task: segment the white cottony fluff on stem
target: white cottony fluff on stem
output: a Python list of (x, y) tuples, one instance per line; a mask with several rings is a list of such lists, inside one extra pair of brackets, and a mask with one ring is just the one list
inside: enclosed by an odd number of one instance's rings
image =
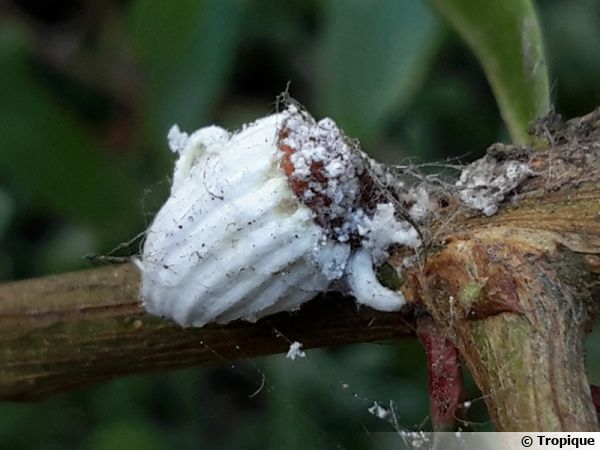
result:
[(419, 246), (418, 233), (409, 223), (396, 217), (391, 203), (381, 203), (365, 212), (361, 205), (361, 177), (365, 175), (366, 160), (362, 153), (354, 150), (332, 120), (326, 119), (318, 122), (292, 105), (282, 112), (263, 118), (233, 134), (217, 126), (205, 127), (189, 135), (175, 126), (168, 133), (169, 147), (179, 156), (175, 165), (171, 194), (148, 229), (141, 259), (136, 262), (142, 273), (141, 297), (147, 312), (172, 319), (183, 325), (201, 326), (210, 322), (226, 323), (238, 319), (253, 321), (270, 314), (295, 310), (318, 293), (329, 289), (348, 290), (362, 303), (384, 311), (396, 311), (404, 302), (403, 296), (380, 285), (372, 267), (384, 261), (390, 244)]
[(431, 215), (431, 205), (429, 195), (427, 191), (423, 186), (410, 189), (405, 196), (405, 201), (411, 201), (412, 205), (407, 209), (410, 216), (415, 222), (422, 223)]
[(385, 408), (380, 405), (376, 402), (374, 402), (372, 406), (368, 408), (368, 412), (373, 415), (380, 419), (385, 419), (389, 416), (390, 412)]
[(286, 358), (293, 360), (297, 358), (305, 358), (307, 354), (303, 351), (301, 349), (303, 345), (302, 343), (296, 341), (292, 343), (291, 343), (288, 351), (286, 355)]
[(455, 183), (459, 190), (459, 195), (464, 204), (474, 209), (481, 210), (487, 217), (497, 213), (499, 203), (505, 198), (507, 194), (519, 186), (519, 184), (533, 173), (527, 163), (511, 160), (500, 162), (496, 161), (487, 154), (485, 157), (469, 165), (461, 174), (460, 179)]
[(390, 244), (406, 245), (411, 247), (416, 248), (420, 245), (420, 239), (416, 230), (410, 223), (405, 221), (399, 222), (395, 217), (395, 211), (392, 203), (378, 204), (374, 215), (372, 219), (364, 218), (364, 225), (359, 226), (359, 233), (364, 236), (363, 243), (363, 247), (370, 250), (373, 259), (376, 264), (383, 262), (389, 255), (387, 249)]

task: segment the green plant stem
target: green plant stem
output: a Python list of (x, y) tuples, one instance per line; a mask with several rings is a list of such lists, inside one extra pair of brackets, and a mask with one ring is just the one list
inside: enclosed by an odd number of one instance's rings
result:
[[(597, 311), (598, 298), (591, 295), (591, 286), (598, 283), (596, 275), (587, 271), (583, 256), (549, 241), (540, 246), (539, 233), (519, 233), (510, 237), (510, 230), (499, 226), (454, 242), (430, 260), (431, 276), (426, 280), (425, 300), (436, 321), (457, 345), (483, 394), (496, 428), (501, 431), (600, 431), (586, 375), (584, 355), (584, 340)], [(465, 287), (475, 282), (482, 287), (476, 296), (464, 297)]]
[(526, 144), (532, 137), (527, 133), (530, 122), (548, 112), (550, 108), (549, 82), (541, 32), (533, 4), (530, 0), (511, 0), (484, 2), (473, 0), (430, 0), (435, 7), (450, 23), (471, 48), (479, 60), (490, 83), (504, 120), (514, 144)]

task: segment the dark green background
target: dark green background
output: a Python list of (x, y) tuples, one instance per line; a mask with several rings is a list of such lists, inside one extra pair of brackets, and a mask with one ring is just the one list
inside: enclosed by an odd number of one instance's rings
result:
[[(291, 81), (290, 93), (319, 117), (330, 115), (371, 154), (389, 163), (437, 160), (459, 156), (465, 161), (479, 156), (491, 142), (507, 139), (492, 94), (474, 57), (422, 0), (338, 0), (334, 1), (220, 0), (39, 1), (23, 0), (0, 3), (0, 281), (90, 267), (83, 255), (105, 252), (143, 230), (167, 194), (173, 156), (166, 148), (166, 131), (175, 122), (188, 131), (214, 122), (233, 128), (273, 111), (275, 97)], [(415, 342), (357, 346), (308, 352), (307, 359), (291, 361), (280, 355), (251, 361), (244, 357), (241, 343), (240, 361), (231, 366), (190, 369), (169, 373), (132, 377), (56, 396), (37, 404), (0, 404), (0, 449), (158, 449), (181, 448), (272, 449), (369, 448), (370, 431), (394, 431), (392, 426), (367, 414), (372, 402), (395, 403), (398, 422), (405, 429), (428, 429), (426, 372), (422, 351)], [(552, 98), (559, 112), (567, 116), (582, 115), (600, 104), (600, 4), (594, 0), (538, 1), (551, 72)], [(589, 347), (590, 380), (600, 382), (600, 338), (592, 338)], [(471, 429), (489, 429), (481, 399), (470, 408)], [(249, 399), (265, 375), (265, 388)]]

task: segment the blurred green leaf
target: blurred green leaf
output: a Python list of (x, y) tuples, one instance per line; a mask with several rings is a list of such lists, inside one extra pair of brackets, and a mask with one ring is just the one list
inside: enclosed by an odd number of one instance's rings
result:
[(438, 27), (435, 17), (426, 4), (419, 0), (335, 0), (328, 3), (323, 68), (327, 78), (322, 82), (320, 98), (323, 104), (323, 110), (332, 116), (348, 133), (358, 136), (365, 142), (373, 142), (381, 133), (390, 112), (400, 110), (408, 106), (431, 66), (433, 53), (439, 41)]
[(99, 251), (96, 235), (90, 228), (74, 225), (66, 225), (58, 230), (50, 239), (44, 241), (43, 245), (39, 245), (34, 259), (34, 263), (36, 271), (43, 274), (57, 273), (75, 270), (82, 266), (82, 255), (91, 254)]
[(0, 280), (9, 280), (13, 278), (13, 265), (10, 256), (6, 253), (0, 249)]
[(600, 2), (596, 0), (580, 0), (576, 2), (560, 1), (549, 2), (540, 13), (542, 26), (546, 40), (547, 48), (551, 50), (548, 55), (555, 82), (552, 95), (556, 96), (556, 102), (561, 104), (561, 112), (567, 116), (582, 115), (597, 107), (600, 103), (600, 44)]
[(593, 329), (588, 336), (586, 342), (586, 348), (585, 352), (587, 369), (590, 383), (596, 385), (600, 384), (600, 324), (596, 322)]
[(84, 447), (93, 450), (159, 450), (171, 448), (168, 441), (163, 433), (148, 421), (138, 420), (133, 419), (131, 420), (126, 420), (98, 427), (89, 437)]
[(0, 239), (3, 237), (8, 227), (13, 215), (14, 211), (14, 206), (12, 197), (6, 192), (0, 188)]
[(480, 61), (493, 90), (503, 118), (515, 143), (526, 143), (529, 138), (527, 131), (529, 123), (536, 118), (548, 112), (550, 106), (548, 78), (541, 33), (533, 5), (530, 0), (507, 0), (483, 3), (477, 0), (430, 0), (433, 4), (469, 45)]
[(227, 75), (234, 60), (243, 8), (243, 0), (182, 0), (174, 2), (166, 2), (159, 0), (138, 0), (132, 5), (133, 41), (147, 73), (148, 87), (147, 138), (163, 140), (171, 124), (178, 123), (184, 130), (195, 130), (208, 118), (208, 114), (227, 82)]
[(38, 80), (32, 76), (27, 60), (27, 44), (22, 34), (15, 27), (4, 27), (0, 32), (0, 133), (2, 139), (2, 148), (0, 152), (0, 174), (7, 179), (20, 191), (33, 195), (35, 199), (46, 203), (48, 208), (64, 214), (73, 220), (95, 225), (99, 230), (104, 225), (121, 217), (126, 218), (132, 214), (131, 201), (133, 196), (124, 194), (133, 192), (132, 184), (117, 165), (104, 158), (92, 133), (84, 127), (72, 111), (62, 107), (58, 99), (53, 97)]

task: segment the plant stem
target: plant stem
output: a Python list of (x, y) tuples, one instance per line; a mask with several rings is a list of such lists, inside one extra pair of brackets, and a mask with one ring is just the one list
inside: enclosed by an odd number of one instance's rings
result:
[(10, 283), (0, 286), (0, 400), (33, 400), (70, 388), (106, 380), (116, 376), (185, 367), (207, 363), (285, 352), (293, 341), (301, 341), (305, 349), (344, 343), (390, 340), (413, 335), (413, 327), (401, 313), (382, 313), (366, 308), (357, 309), (351, 299), (342, 299), (333, 295), (308, 304), (297, 314), (281, 314), (264, 319), (255, 324), (238, 322), (225, 326), (211, 325), (201, 328), (185, 328), (145, 313), (139, 302), (139, 274), (131, 263)]
[[(553, 248), (540, 246), (539, 236), (523, 234), (507, 238), (503, 229), (493, 229), (455, 241), (429, 261), (430, 276), (426, 280), (426, 302), (436, 321), (453, 339), (482, 391), (496, 428), (501, 431), (600, 431), (585, 371), (584, 340), (596, 311), (589, 290), (595, 276), (586, 274), (582, 256), (557, 246)], [(578, 284), (569, 284), (576, 279)]]
[[(600, 109), (593, 113), (565, 124), (557, 123), (550, 117), (536, 125), (542, 137), (546, 134), (549, 149), (529, 154), (529, 166), (537, 175), (519, 187), (520, 197), (518, 203), (489, 218), (442, 223), (445, 231), (435, 239), (439, 246), (432, 246), (424, 265), (413, 273), (404, 289), (407, 297), (423, 303), (443, 335), (455, 344), (482, 392), (497, 431), (599, 431), (598, 419), (585, 371), (584, 340), (600, 308), (600, 149)], [(501, 146), (492, 148), (505, 157), (527, 151), (526, 147)]]
[(453, 343), (437, 326), (429, 316), (418, 318), (417, 334), (427, 354), (430, 404), (430, 414), (434, 432), (452, 431), (456, 424), (456, 418), (460, 403), (464, 400), (464, 389), (462, 375), (460, 367), (458, 350)]

